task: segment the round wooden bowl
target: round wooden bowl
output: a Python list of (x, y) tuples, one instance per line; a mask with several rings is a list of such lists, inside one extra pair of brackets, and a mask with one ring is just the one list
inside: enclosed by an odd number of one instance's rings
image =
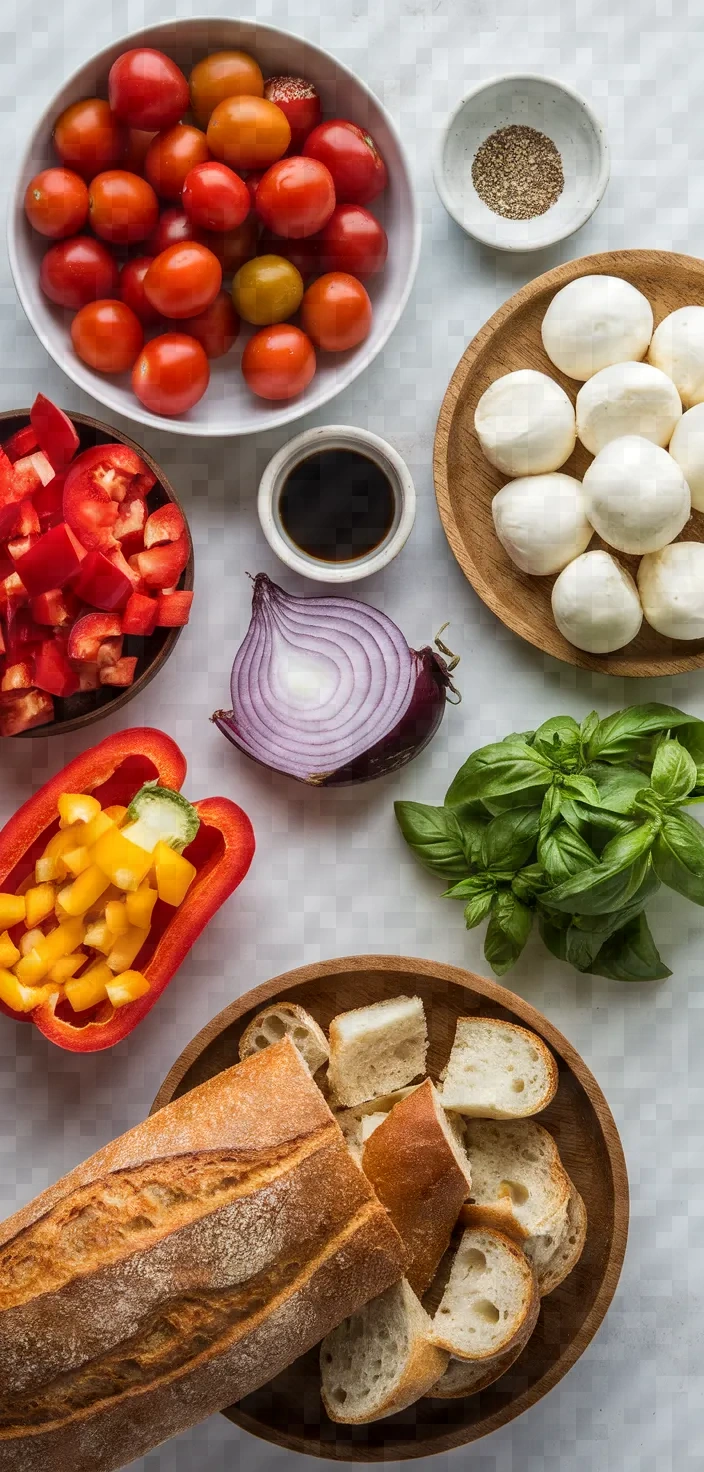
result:
[[(80, 692), (67, 699), (55, 698), (56, 720), (20, 733), (12, 739), (60, 735), (85, 728), (124, 707), (158, 674), (173, 651), (182, 631), (181, 627), (155, 629), (150, 637), (125, 636), (124, 654), (139, 657), (132, 686), (120, 689), (104, 687), (99, 691)], [(179, 507), (186, 520), (183, 508), (163, 471), (145, 449), (112, 425), (72, 411), (70, 417), (79, 435), (81, 451), (100, 444), (118, 442), (130, 448), (146, 463), (157, 479), (146, 499), (151, 512), (169, 501)], [(0, 440), (4, 441), (29, 422), (29, 408), (0, 412)], [(194, 570), (192, 543), (189, 561), (178, 583), (179, 589), (193, 590)]]
[[(704, 262), (684, 255), (652, 250), (627, 250), (598, 254), (567, 262), (535, 279), (510, 298), (485, 324), (467, 348), (450, 381), (439, 413), (434, 450), (434, 480), (439, 511), (452, 552), (475, 591), (505, 625), (542, 651), (578, 667), (620, 676), (672, 676), (704, 665), (704, 641), (676, 641), (658, 634), (644, 621), (636, 640), (609, 655), (593, 655), (577, 649), (561, 635), (552, 617), (551, 596), (554, 577), (534, 577), (523, 573), (511, 562), (496, 536), (491, 511), (492, 497), (508, 479), (486, 461), (474, 429), (474, 412), (481, 396), (494, 379), (521, 368), (538, 369), (559, 382), (574, 402), (581, 384), (556, 370), (542, 347), (541, 323), (553, 295), (570, 281), (590, 273), (622, 276), (643, 292), (652, 305), (656, 325), (673, 310), (704, 299)], [(578, 441), (574, 453), (560, 470), (581, 479), (592, 457)], [(681, 536), (685, 540), (704, 540), (704, 514), (694, 511)], [(614, 554), (635, 575), (640, 558), (619, 553)], [(595, 535), (591, 549), (607, 546)]]
[(458, 1016), (474, 1014), (517, 1021), (538, 1033), (553, 1050), (559, 1069), (559, 1089), (549, 1108), (537, 1117), (556, 1138), (564, 1163), (586, 1204), (589, 1220), (585, 1250), (576, 1269), (554, 1293), (543, 1299), (538, 1325), (522, 1355), (500, 1381), (464, 1401), (423, 1399), (406, 1411), (366, 1426), (352, 1427), (332, 1423), (323, 1411), (319, 1391), (318, 1348), (312, 1349), (271, 1382), (223, 1413), (238, 1426), (289, 1450), (341, 1461), (369, 1462), (424, 1457), (465, 1445), (503, 1426), (541, 1399), (575, 1363), (601, 1324), (616, 1289), (624, 1257), (628, 1226), (628, 1183), (623, 1152), (613, 1117), (597, 1082), (575, 1049), (543, 1016), (521, 998), (492, 981), (460, 969), (426, 960), (391, 956), (354, 956), (306, 966), (283, 974), (247, 993), (215, 1017), (186, 1048), (163, 1082), (151, 1113), (239, 1061), (238, 1045), (241, 1034), (261, 1005), (283, 995), (305, 1007), (325, 1029), (337, 1013), (401, 994), (420, 994), (425, 1007), (429, 1032), (428, 1071), (436, 1080), (449, 1055)]

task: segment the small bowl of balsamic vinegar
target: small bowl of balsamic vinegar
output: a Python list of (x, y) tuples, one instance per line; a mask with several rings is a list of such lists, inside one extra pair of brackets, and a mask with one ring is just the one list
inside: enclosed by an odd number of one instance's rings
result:
[(325, 426), (303, 432), (280, 450), (269, 463), (261, 479), (258, 496), (258, 512), (262, 528), (271, 548), (291, 569), (313, 580), (342, 584), (368, 577), (388, 564), (402, 548), (412, 528), (415, 516), (415, 488), (406, 464), (390, 444), (366, 430), (347, 426)]

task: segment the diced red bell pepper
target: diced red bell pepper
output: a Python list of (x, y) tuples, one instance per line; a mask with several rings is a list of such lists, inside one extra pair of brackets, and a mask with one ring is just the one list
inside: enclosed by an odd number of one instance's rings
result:
[(0, 655), (4, 655), (6, 651), (6, 647), (2, 627), (0, 624)]
[(151, 473), (138, 455), (127, 446), (116, 443), (93, 447), (79, 455), (69, 468), (64, 486), (64, 517), (88, 548), (107, 548), (115, 544), (113, 528), (118, 515), (118, 505), (130, 494), (144, 495), (149, 487), (141, 489), (144, 478), (149, 480)]
[(32, 498), (32, 503), (39, 519), (42, 530), (46, 530), (63, 522), (63, 493), (65, 478), (65, 473), (59, 473), (45, 486), (40, 486)]
[(36, 398), (30, 412), (30, 423), (40, 446), (55, 471), (63, 469), (73, 458), (80, 445), (79, 437), (72, 422), (66, 414), (40, 392)]
[(42, 485), (48, 485), (54, 478), (56, 473), (47, 456), (41, 450), (33, 453), (29, 458), (34, 469)]
[(133, 683), (138, 657), (126, 656), (119, 659), (114, 665), (106, 666), (100, 671), (100, 682), (104, 686), (127, 687)]
[(75, 693), (79, 687), (78, 676), (71, 666), (62, 643), (58, 638), (45, 638), (35, 658), (34, 683), (39, 689), (59, 697), (67, 697)]
[[(31, 492), (25, 488), (22, 476), (16, 475), (16, 469), (3, 450), (0, 450), (0, 540), (10, 535), (18, 514), (20, 502)], [(34, 489), (39, 485), (38, 477), (35, 476), (36, 483)]]
[(78, 670), (79, 684), (80, 692), (93, 691), (101, 688), (100, 672), (96, 663), (90, 663), (86, 662), (81, 664)]
[(137, 538), (138, 540), (133, 550), (137, 551), (142, 549), (144, 528), (147, 520), (147, 512), (145, 500), (141, 497), (135, 496), (124, 501), (120, 508), (118, 516), (113, 528), (113, 534), (122, 545), (123, 555), (125, 551), (125, 541), (130, 538)]
[(11, 691), (28, 689), (33, 687), (35, 683), (33, 676), (33, 663), (27, 660), (22, 660), (7, 666), (0, 682), (0, 690), (4, 693)]
[(102, 641), (97, 652), (97, 666), (102, 678), (102, 672), (107, 668), (117, 664), (122, 655), (123, 639), (121, 635), (108, 637)]
[(55, 473), (48, 460), (42, 452), (38, 451), (15, 462), (12, 468), (12, 481), (16, 491), (16, 498), (21, 500), (27, 497), (32, 497), (40, 487), (49, 484), (54, 477)]
[(115, 567), (103, 553), (97, 550), (92, 550), (84, 557), (79, 570), (72, 584), (72, 591), (84, 602), (95, 608), (110, 611), (124, 607), (132, 591), (132, 583), (119, 568)]
[(16, 431), (1, 447), (12, 464), (39, 449), (39, 442), (35, 431), (31, 423)]
[(7, 552), (6, 548), (0, 547), (0, 583), (4, 583), (5, 579), (13, 575), (15, 570), (13, 561)]
[(14, 565), (38, 542), (39, 538), (35, 535), (26, 535), (14, 537), (6, 543), (7, 551)]
[(38, 536), (41, 532), (39, 516), (31, 498), (26, 498), (20, 503), (18, 516), (12, 530), (12, 537)]
[(167, 502), (149, 515), (144, 531), (144, 548), (148, 549), (158, 544), (175, 542), (185, 533), (185, 522), (180, 508), (174, 502)]
[(187, 564), (190, 554), (190, 539), (185, 531), (177, 541), (153, 547), (136, 555), (136, 563), (140, 574), (147, 586), (161, 589), (176, 583)]
[(14, 571), (0, 582), (0, 612), (6, 624), (10, 622), (14, 616), (17, 609), (28, 602), (28, 594), (18, 574)]
[(30, 607), (33, 620), (39, 625), (59, 628), (71, 623), (78, 613), (80, 608), (80, 603), (70, 591), (65, 589), (54, 588), (30, 600)]
[(156, 623), (157, 627), (181, 627), (188, 623), (193, 599), (193, 591), (179, 590), (174, 592), (164, 593), (158, 595)]
[(0, 698), (0, 737), (10, 737), (37, 726), (44, 725), (54, 720), (54, 705), (50, 695), (37, 689), (12, 692)]
[(25, 657), (27, 650), (39, 646), (46, 637), (46, 630), (36, 624), (27, 605), (23, 603), (16, 602), (12, 607), (6, 621), (7, 625), (7, 643), (8, 655), (13, 659)]
[(108, 638), (122, 635), (121, 618), (117, 615), (108, 613), (94, 612), (84, 615), (76, 621), (69, 636), (68, 645), (68, 655), (72, 660), (96, 662), (101, 643)]
[(157, 599), (137, 592), (133, 592), (122, 614), (122, 632), (127, 635), (134, 635), (147, 637), (153, 633), (157, 620)]
[(79, 571), (82, 562), (86, 556), (85, 551), (65, 522), (43, 534), (31, 549), (16, 562), (17, 571), (31, 596), (36, 596), (51, 589), (62, 586)]
[(130, 582), (134, 590), (141, 591), (144, 586), (141, 576), (137, 567), (126, 560), (120, 546), (107, 550), (105, 554), (114, 567), (118, 569)]

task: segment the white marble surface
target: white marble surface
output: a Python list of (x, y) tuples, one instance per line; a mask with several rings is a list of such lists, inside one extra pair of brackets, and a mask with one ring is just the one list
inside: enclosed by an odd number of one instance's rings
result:
[[(663, 698), (704, 716), (702, 676), (650, 683), (592, 678), (544, 658), (506, 632), (478, 602), (451, 558), (435, 510), (431, 473), (433, 427), (445, 385), (468, 340), (499, 303), (530, 277), (563, 259), (600, 249), (644, 245), (700, 253), (704, 234), (702, 86), (704, 82), (703, 0), (590, 0), (388, 0), (380, 7), (349, 0), (242, 0), (241, 13), (289, 27), (327, 47), (366, 77), (400, 123), (416, 172), (426, 231), (417, 286), (401, 325), (374, 367), (319, 418), (366, 425), (393, 441), (413, 469), (420, 501), (415, 532), (397, 562), (362, 591), (397, 620), (412, 643), (424, 642), (449, 618), (453, 646), (462, 653), (463, 706), (450, 711), (433, 746), (406, 772), (356, 791), (315, 793), (250, 767), (206, 721), (226, 699), (229, 667), (248, 620), (247, 570), (279, 571), (257, 527), (254, 497), (259, 471), (286, 435), (206, 446), (152, 433), (144, 441), (169, 472), (189, 511), (196, 549), (199, 583), (193, 622), (163, 675), (129, 710), (130, 723), (160, 724), (182, 744), (190, 762), (189, 793), (223, 792), (242, 802), (254, 821), (259, 849), (249, 879), (217, 918), (138, 1033), (110, 1054), (80, 1059), (51, 1048), (30, 1028), (0, 1018), (0, 1210), (9, 1212), (147, 1111), (162, 1075), (191, 1036), (233, 996), (275, 973), (306, 961), (367, 950), (423, 955), (482, 969), (479, 931), (465, 934), (459, 909), (440, 904), (437, 884), (406, 854), (393, 824), (392, 800), (399, 795), (437, 802), (469, 749), (559, 711), (611, 710), (632, 699)], [(607, 1320), (581, 1361), (541, 1404), (467, 1454), (479, 1472), (694, 1472), (704, 1460), (703, 1329), (704, 1216), (701, 960), (704, 950), (704, 916), (668, 892), (653, 905), (654, 930), (675, 973), (665, 985), (632, 988), (572, 974), (532, 943), (510, 979), (515, 989), (545, 1011), (580, 1049), (605, 1090), (622, 1133), (633, 1188), (631, 1237), (622, 1282)], [(600, 211), (578, 236), (537, 257), (503, 259), (472, 245), (444, 214), (431, 183), (432, 147), (444, 116), (473, 82), (512, 67), (558, 75), (582, 89), (606, 123), (612, 154), (612, 179)], [(104, 8), (84, 0), (2, 0), (0, 70), (6, 182), (31, 121), (68, 72), (111, 38), (172, 13), (154, 0), (116, 0)], [(3, 408), (26, 404), (41, 387), (69, 408), (94, 411), (43, 353), (19, 311), (3, 252), (0, 264), (0, 394)], [(292, 1456), (247, 1437), (218, 1417), (134, 1465), (147, 1472), (279, 1468)], [(2, 745), (1, 819), (85, 742), (38, 739)], [(228, 13), (224, 0), (175, 0), (173, 14)], [(109, 719), (94, 734), (106, 734), (120, 723)]]

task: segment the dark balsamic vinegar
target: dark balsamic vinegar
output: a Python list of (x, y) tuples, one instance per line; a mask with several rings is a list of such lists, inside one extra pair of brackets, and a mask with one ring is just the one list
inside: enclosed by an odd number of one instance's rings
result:
[(293, 543), (303, 552), (317, 560), (333, 563), (355, 560), (368, 554), (384, 541), (394, 521), (395, 507), (394, 491), (388, 476), (375, 461), (357, 451), (346, 449), (330, 449), (313, 453), (295, 466), (284, 482), (279, 499), (279, 515), (283, 528)]

